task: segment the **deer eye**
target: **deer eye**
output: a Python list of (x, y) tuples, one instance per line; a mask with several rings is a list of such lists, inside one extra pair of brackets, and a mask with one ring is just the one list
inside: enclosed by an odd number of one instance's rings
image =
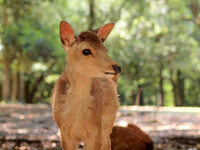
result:
[(85, 55), (86, 56), (92, 54), (90, 49), (85, 49), (82, 51), (83, 55)]

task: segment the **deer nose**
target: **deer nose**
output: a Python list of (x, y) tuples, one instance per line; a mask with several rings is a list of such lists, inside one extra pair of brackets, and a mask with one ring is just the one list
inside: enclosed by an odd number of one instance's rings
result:
[(118, 65), (112, 65), (113, 68), (116, 73), (120, 73), (121, 71), (121, 67)]

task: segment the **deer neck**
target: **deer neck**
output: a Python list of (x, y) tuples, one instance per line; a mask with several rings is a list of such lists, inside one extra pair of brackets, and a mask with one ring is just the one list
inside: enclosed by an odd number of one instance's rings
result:
[(77, 73), (79, 72), (75, 72), (68, 70), (65, 72), (67, 73), (67, 77), (69, 81), (70, 85), (69, 83), (69, 93), (68, 93), (73, 100), (74, 101), (83, 101), (85, 103), (87, 100), (88, 102), (90, 98), (91, 82), (91, 78), (83, 75), (84, 74)]

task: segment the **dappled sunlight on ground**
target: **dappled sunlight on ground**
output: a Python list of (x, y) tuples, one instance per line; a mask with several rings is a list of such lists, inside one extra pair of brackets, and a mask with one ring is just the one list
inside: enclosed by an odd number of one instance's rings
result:
[[(141, 129), (149, 134), (157, 145), (160, 143), (166, 143), (166, 139), (171, 139), (179, 137), (183, 138), (198, 139), (200, 142), (200, 109), (195, 108), (195, 112), (192, 108), (166, 108), (146, 107), (138, 107), (133, 106), (129, 107), (121, 107), (117, 114), (117, 118), (115, 124), (121, 126), (127, 126), (127, 124), (132, 123), (138, 125)], [(12, 141), (16, 140), (27, 141), (27, 140), (31, 143), (32, 141), (36, 141), (44, 143), (47, 142), (46, 147), (55, 147), (59, 145), (59, 139), (57, 127), (53, 121), (51, 113), (51, 109), (50, 105), (25, 105), (9, 104), (0, 106), (0, 141)]]
[[(116, 120), (116, 125), (119, 125), (124, 126), (125, 124), (132, 123), (139, 125), (143, 130), (147, 132), (151, 135), (162, 134), (162, 131), (164, 135), (170, 134), (170, 136), (180, 135), (183, 134), (195, 136), (200, 136), (200, 123), (199, 125), (200, 119), (200, 109), (198, 108), (174, 108), (164, 107), (160, 108), (152, 107), (145, 106), (147, 107), (130, 106), (132, 107), (123, 106), (119, 111), (117, 115), (118, 116)], [(168, 131), (167, 133), (165, 132)]]

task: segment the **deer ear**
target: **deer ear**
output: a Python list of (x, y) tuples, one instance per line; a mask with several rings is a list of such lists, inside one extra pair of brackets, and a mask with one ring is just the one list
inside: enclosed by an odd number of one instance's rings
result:
[(67, 22), (63, 21), (61, 21), (60, 26), (60, 39), (63, 45), (66, 46), (72, 46), (73, 43), (75, 39), (74, 35), (74, 31), (72, 27)]
[(93, 31), (96, 33), (97, 33), (97, 34), (102, 41), (103, 42), (104, 42), (113, 28), (114, 27), (114, 23), (109, 23)]

